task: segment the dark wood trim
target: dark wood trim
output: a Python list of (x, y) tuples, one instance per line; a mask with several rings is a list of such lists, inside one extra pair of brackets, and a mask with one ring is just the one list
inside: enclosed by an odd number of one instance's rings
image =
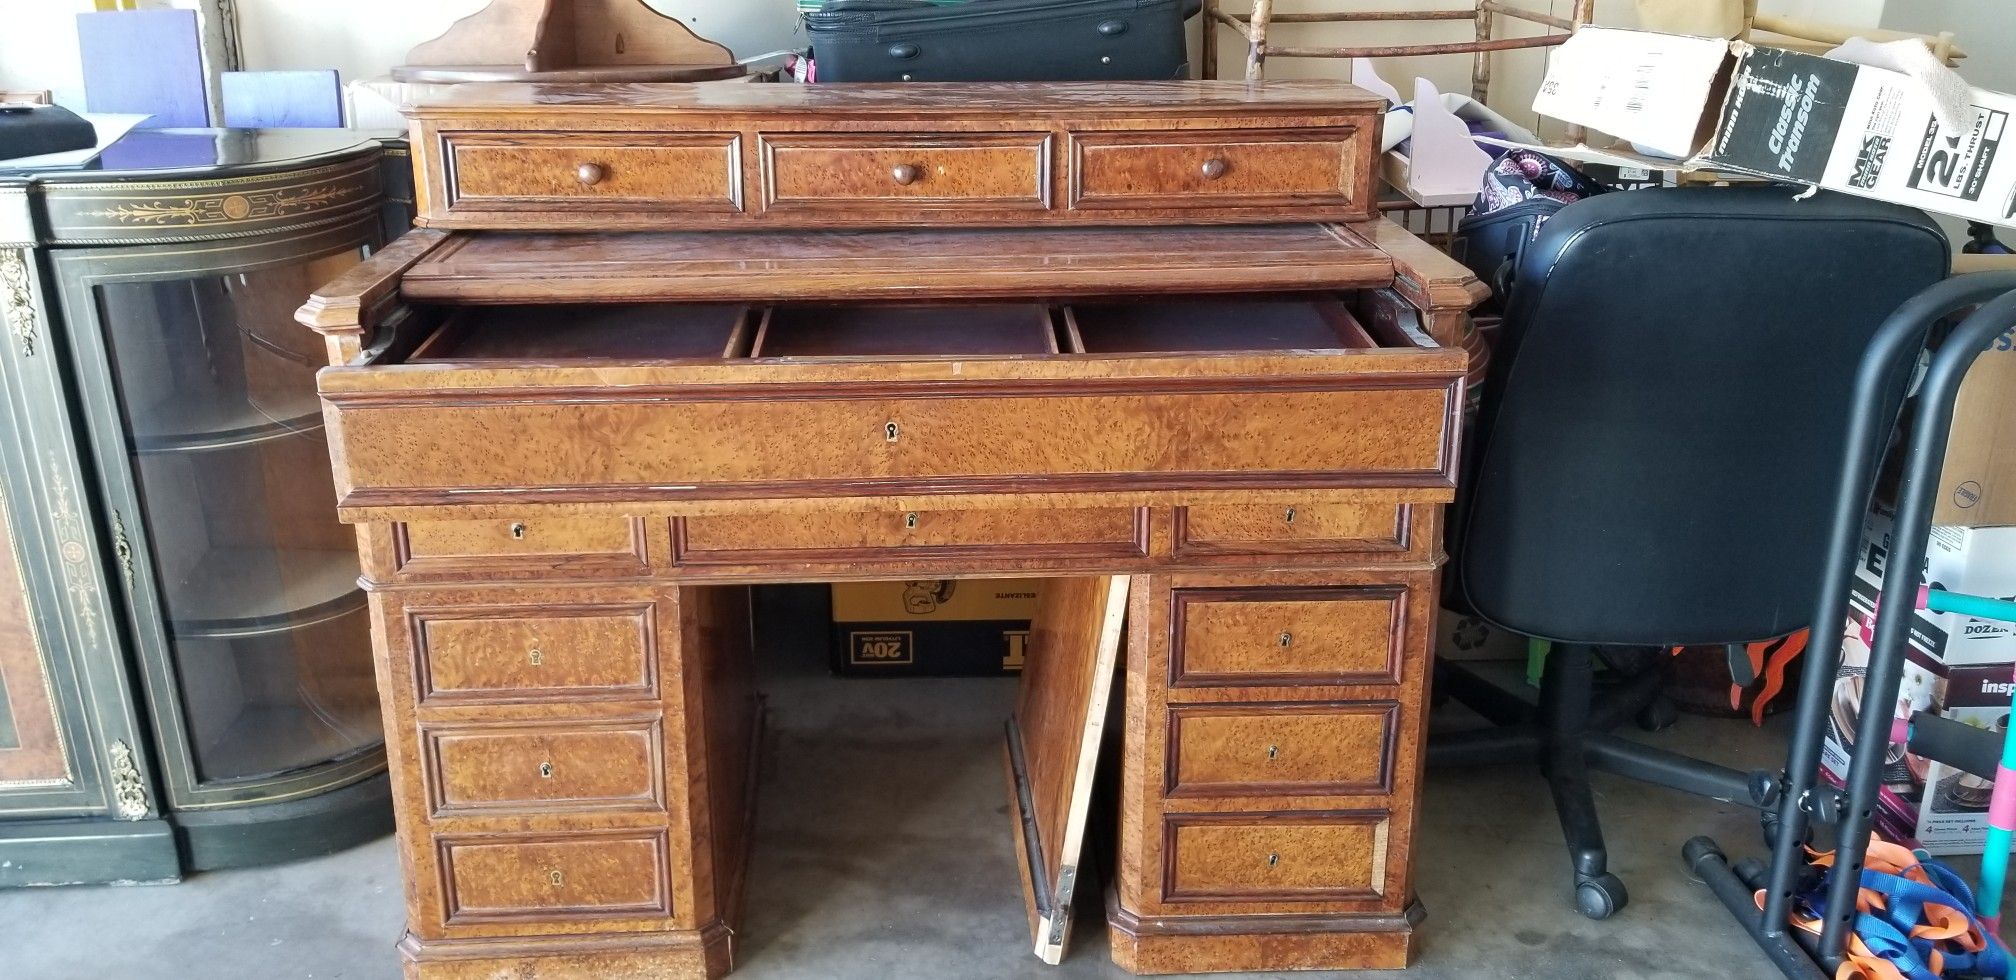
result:
[[(1171, 591), (1169, 673), (1168, 686), (1172, 689), (1219, 687), (1377, 686), (1401, 684), (1405, 653), (1410, 637), (1407, 625), (1411, 590), (1403, 584), (1379, 585), (1207, 588), (1178, 588)], [(1260, 601), (1367, 601), (1384, 599), (1392, 603), (1386, 671), (1373, 673), (1261, 673), (1211, 674), (1187, 670), (1185, 663), (1188, 606), (1194, 603)]]
[(1276, 915), (1193, 915), (1140, 917), (1122, 907), (1111, 887), (1106, 892), (1106, 914), (1108, 927), (1127, 937), (1138, 938), (1162, 936), (1209, 936), (1296, 935), (1335, 933), (1406, 933), (1425, 918), (1425, 909), (1418, 900), (1410, 903), (1405, 913), (1396, 916)]
[[(1368, 701), (1219, 702), (1170, 705), (1164, 768), (1163, 798), (1311, 797), (1367, 795), (1382, 796), (1393, 792), (1394, 763), (1401, 719), (1400, 703), (1392, 700)], [(1380, 716), (1382, 726), (1377, 773), (1371, 781), (1360, 783), (1331, 782), (1253, 781), (1185, 784), (1179, 781), (1183, 722), (1192, 717), (1245, 716), (1352, 715)]]

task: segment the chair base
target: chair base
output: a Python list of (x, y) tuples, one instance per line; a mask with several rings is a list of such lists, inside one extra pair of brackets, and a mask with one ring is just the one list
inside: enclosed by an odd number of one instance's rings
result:
[(1588, 918), (1605, 919), (1626, 907), (1628, 895), (1621, 880), (1608, 872), (1606, 848), (1587, 773), (1595, 769), (1714, 799), (1761, 807), (1769, 779), (1610, 735), (1607, 731), (1636, 716), (1657, 722), (1665, 713), (1655, 709), (1664, 672), (1656, 667), (1633, 676), (1599, 700), (1594, 700), (1594, 651), (1587, 646), (1557, 645), (1547, 659), (1537, 711), (1458, 666), (1446, 663), (1438, 682), (1450, 696), (1505, 726), (1430, 739), (1427, 764), (1438, 769), (1537, 761), (1551, 790), (1573, 867), (1576, 905)]

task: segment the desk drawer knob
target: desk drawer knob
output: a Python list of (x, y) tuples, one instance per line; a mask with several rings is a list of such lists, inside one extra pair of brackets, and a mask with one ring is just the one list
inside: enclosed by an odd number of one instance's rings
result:
[(1221, 158), (1213, 158), (1204, 162), (1201, 167), (1201, 173), (1207, 180), (1218, 180), (1228, 172), (1229, 168), (1227, 161)]
[(600, 164), (590, 162), (578, 165), (575, 172), (578, 180), (583, 186), (593, 186), (602, 182), (607, 176), (606, 168)]
[(1291, 646), (1293, 641), (1292, 633), (1288, 631), (1282, 631), (1278, 637), (1278, 643), (1280, 647), (1286, 648)]
[(548, 779), (553, 778), (554, 769), (553, 764), (549, 761), (541, 763), (538, 769), (539, 774), (541, 778)]
[(923, 175), (921, 168), (911, 164), (900, 164), (891, 169), (891, 175), (896, 183), (903, 186), (908, 186), (916, 183)]
[(527, 532), (527, 526), (521, 522), (515, 522), (510, 524), (508, 530), (511, 537), (515, 540), (523, 540)]

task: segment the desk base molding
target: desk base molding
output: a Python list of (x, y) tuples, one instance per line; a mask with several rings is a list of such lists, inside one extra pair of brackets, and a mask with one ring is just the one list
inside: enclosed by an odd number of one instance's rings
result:
[(1358, 918), (1258, 916), (1221, 916), (1142, 919), (1122, 909), (1109, 891), (1106, 910), (1113, 962), (1131, 974), (1144, 975), (1296, 970), (1400, 970), (1410, 965), (1415, 951), (1415, 927), (1425, 915), (1419, 902), (1412, 904), (1404, 915), (1387, 918)]
[(540, 937), (535, 940), (505, 939), (426, 941), (407, 933), (398, 946), (406, 980), (641, 980), (712, 980), (726, 975), (732, 967), (732, 932), (718, 921), (698, 930), (643, 935), (633, 934), (585, 937)]

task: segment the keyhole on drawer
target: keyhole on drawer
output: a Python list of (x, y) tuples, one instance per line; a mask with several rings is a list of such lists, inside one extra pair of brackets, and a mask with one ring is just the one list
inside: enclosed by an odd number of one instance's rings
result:
[(538, 769), (541, 778), (552, 778), (554, 769), (552, 763), (550, 761), (541, 763)]
[(528, 660), (531, 665), (538, 666), (543, 664), (543, 651), (535, 646), (529, 651)]
[(897, 442), (900, 435), (900, 428), (897, 422), (891, 421), (886, 423), (884, 432), (886, 441), (892, 443)]
[(509, 533), (515, 539), (521, 540), (525, 537), (527, 528), (525, 524), (521, 522), (515, 522), (509, 525)]
[(918, 525), (918, 514), (915, 512), (909, 512), (905, 514), (904, 523), (906, 529), (915, 529)]
[(1278, 755), (1278, 745), (1268, 745), (1266, 754), (1269, 761), (1275, 760)]
[(1267, 866), (1272, 867), (1278, 865), (1279, 858), (1278, 853), (1270, 853), (1267, 859)]
[(1286, 509), (1284, 518), (1286, 523), (1293, 524), (1296, 519), (1296, 509), (1292, 507)]
[(557, 887), (562, 885), (564, 880), (562, 872), (556, 869), (548, 871), (547, 876), (550, 884)]
[(1283, 648), (1291, 647), (1293, 641), (1292, 632), (1284, 631), (1279, 634), (1278, 641), (1279, 646)]

